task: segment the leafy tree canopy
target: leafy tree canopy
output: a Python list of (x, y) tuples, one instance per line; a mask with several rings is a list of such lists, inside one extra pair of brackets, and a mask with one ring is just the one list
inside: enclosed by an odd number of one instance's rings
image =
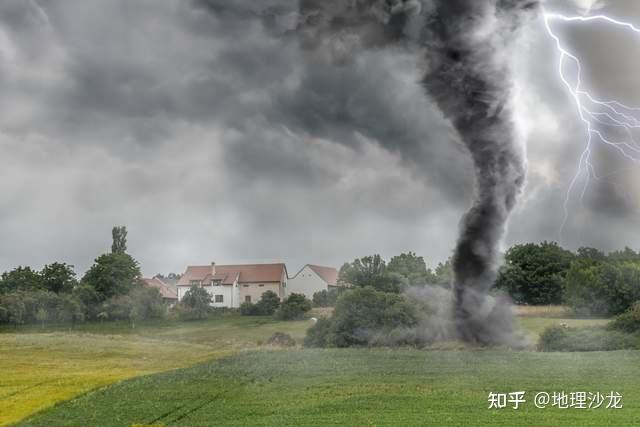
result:
[(89, 285), (104, 299), (119, 295), (127, 294), (134, 287), (141, 275), (137, 261), (127, 253), (118, 253), (103, 254), (95, 260), (95, 262), (82, 278), (82, 283)]
[(410, 285), (414, 286), (418, 285), (433, 284), (437, 282), (437, 277), (431, 270), (427, 268), (426, 264), (422, 256), (418, 256), (411, 251), (397, 256), (392, 257), (387, 266), (386, 271), (398, 273), (405, 277)]
[(42, 288), (42, 277), (39, 272), (36, 271), (27, 266), (25, 267), (20, 266), (10, 271), (3, 273), (0, 279), (0, 292), (3, 293), (11, 292), (21, 290), (36, 290)]
[(556, 242), (543, 242), (539, 244), (532, 243), (512, 246), (507, 252), (505, 258), (505, 264), (500, 270), (496, 286), (507, 291), (516, 303), (540, 305), (545, 304), (560, 304), (562, 300), (562, 283), (565, 275), (575, 257), (573, 253), (562, 248)]
[(43, 288), (49, 291), (57, 293), (67, 293), (72, 291), (77, 284), (76, 275), (73, 269), (73, 266), (65, 263), (56, 263), (58, 262), (47, 265), (44, 266), (41, 272), (42, 284)]
[(112, 253), (125, 253), (127, 249), (127, 230), (125, 226), (115, 226), (112, 230), (112, 240), (113, 238), (112, 247)]

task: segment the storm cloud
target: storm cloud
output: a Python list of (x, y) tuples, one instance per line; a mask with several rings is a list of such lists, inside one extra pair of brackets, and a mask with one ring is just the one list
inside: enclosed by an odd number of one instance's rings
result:
[[(366, 50), (350, 44), (348, 37), (328, 50), (306, 48), (295, 30), (301, 25), (297, 1), (208, 1), (94, 0), (85, 2), (7, 0), (0, 8), (0, 270), (27, 263), (36, 266), (59, 259), (85, 269), (96, 255), (109, 249), (111, 225), (128, 225), (130, 252), (140, 260), (144, 274), (182, 270), (186, 264), (280, 258), (294, 266), (308, 262), (339, 266), (344, 260), (376, 251), (388, 256), (409, 249), (425, 255), (431, 264), (449, 257), (455, 243), (460, 216), (468, 209), (474, 191), (471, 160), (447, 121), (420, 86), (425, 64), (410, 46), (381, 42), (371, 35)], [(510, 225), (507, 243), (558, 238), (562, 204), (585, 137), (570, 101), (557, 79), (554, 47), (538, 23), (526, 34), (522, 57), (517, 57), (518, 107), (528, 143), (529, 174), (523, 198)], [(606, 179), (591, 186), (585, 201), (571, 200), (572, 216), (562, 237), (565, 245), (633, 246), (638, 239), (638, 170), (605, 150), (600, 158)], [(590, 83), (598, 90), (631, 98), (638, 89), (630, 73), (597, 60), (611, 54), (602, 38), (633, 44), (623, 34), (598, 32), (601, 43), (586, 44), (585, 30), (566, 29), (567, 38), (590, 59)], [(633, 16), (633, 1), (606, 10), (619, 15)], [(619, 77), (619, 87), (612, 87), (609, 72)], [(624, 66), (635, 66), (634, 56)]]

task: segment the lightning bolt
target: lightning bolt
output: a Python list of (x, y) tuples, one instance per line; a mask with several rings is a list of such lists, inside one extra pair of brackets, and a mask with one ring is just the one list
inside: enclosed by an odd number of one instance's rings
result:
[[(626, 105), (616, 100), (603, 100), (596, 97), (583, 87), (582, 78), (582, 64), (578, 56), (569, 50), (555, 31), (552, 22), (559, 21), (566, 23), (589, 23), (596, 22), (620, 28), (640, 37), (640, 29), (633, 24), (615, 19), (605, 15), (583, 16), (569, 16), (543, 11), (545, 27), (549, 35), (554, 41), (559, 54), (559, 63), (558, 70), (561, 81), (567, 89), (576, 107), (580, 119), (585, 126), (586, 136), (585, 148), (579, 158), (577, 170), (569, 185), (564, 204), (564, 216), (560, 229), (560, 235), (569, 220), (569, 205), (571, 197), (581, 176), (585, 176), (584, 184), (579, 198), (582, 202), (591, 178), (600, 179), (592, 162), (594, 144), (603, 144), (617, 151), (625, 158), (634, 162), (640, 161), (640, 147), (634, 139), (634, 131), (640, 128), (640, 108)], [(614, 128), (625, 134), (624, 138), (612, 140), (609, 134)]]

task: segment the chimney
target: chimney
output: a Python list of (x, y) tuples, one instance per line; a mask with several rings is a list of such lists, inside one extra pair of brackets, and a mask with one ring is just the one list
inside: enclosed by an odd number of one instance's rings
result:
[(211, 262), (211, 275), (214, 276), (215, 276), (216, 272), (215, 266), (215, 262)]

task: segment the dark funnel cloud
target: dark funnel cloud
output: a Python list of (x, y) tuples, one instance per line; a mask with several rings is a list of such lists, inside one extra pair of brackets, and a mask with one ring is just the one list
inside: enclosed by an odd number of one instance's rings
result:
[(462, 220), (461, 231), (453, 259), (456, 327), (461, 340), (480, 343), (492, 343), (503, 340), (512, 328), (507, 307), (488, 295), (496, 277), (500, 245), (508, 218), (515, 204), (525, 180), (525, 156), (523, 148), (517, 139), (511, 106), (511, 81), (508, 63), (508, 44), (518, 26), (524, 12), (535, 7), (537, 3), (530, 1), (499, 1), (447, 0), (436, 3), (435, 18), (431, 23), (432, 46), (430, 50), (431, 68), (424, 80), (425, 87), (452, 123), (472, 156), (475, 168), (476, 186), (476, 200)]
[[(299, 16), (302, 46), (309, 50), (324, 52), (338, 64), (350, 61), (353, 52), (393, 44), (401, 45), (424, 57), (427, 68), (423, 82), (427, 92), (456, 130), (459, 138), (469, 151), (475, 167), (476, 197), (474, 204), (462, 220), (460, 236), (454, 253), (454, 315), (458, 337), (465, 341), (480, 343), (498, 343), (508, 341), (512, 333), (510, 305), (488, 295), (495, 281), (502, 241), (507, 221), (525, 181), (525, 154), (523, 145), (518, 140), (511, 103), (513, 99), (509, 47), (528, 12), (537, 8), (537, 1), (515, 0), (366, 1), (358, 0), (347, 2), (302, 0)], [(391, 140), (384, 143), (398, 148), (400, 141)]]

